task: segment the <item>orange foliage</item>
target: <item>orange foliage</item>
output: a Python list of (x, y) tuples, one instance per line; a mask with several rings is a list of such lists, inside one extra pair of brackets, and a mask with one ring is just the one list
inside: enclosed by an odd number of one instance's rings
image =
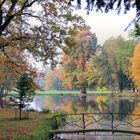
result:
[[(14, 81), (18, 76), (19, 74), (24, 73), (28, 71), (33, 77), (36, 77), (36, 73), (35, 70), (34, 70), (30, 67), (29, 67), (24, 59), (23, 55), (22, 57), (22, 52), (15, 47), (11, 45), (12, 46), (8, 46), (5, 50), (5, 54), (1, 53), (0, 54), (0, 80), (1, 78), (0, 83), (0, 85), (3, 84), (4, 80), (8, 78), (11, 82), (12, 83), (8, 86), (13, 87), (14, 85)], [(38, 87), (37, 85), (36, 87)]]
[(133, 56), (131, 60), (131, 65), (132, 63), (131, 68), (131, 75), (134, 82), (138, 89), (140, 89), (140, 40), (137, 44), (135, 49), (134, 52)]
[(66, 43), (67, 46), (65, 50), (64, 51), (62, 60), (63, 76), (63, 83), (65, 88), (78, 89), (83, 89), (83, 87), (87, 87), (87, 66), (88, 68), (87, 64), (90, 60), (90, 58), (94, 55), (96, 48), (96, 38), (95, 34), (91, 33), (91, 32), (87, 26), (84, 26), (79, 29), (81, 30), (71, 29), (70, 31), (70, 35)]

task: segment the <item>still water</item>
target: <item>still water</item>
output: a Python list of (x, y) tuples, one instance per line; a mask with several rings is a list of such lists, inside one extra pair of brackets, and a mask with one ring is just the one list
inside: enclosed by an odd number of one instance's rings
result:
[[(89, 95), (85, 96), (79, 95), (53, 95), (47, 96), (49, 95), (45, 96), (36, 96), (32, 104), (31, 103), (31, 107), (38, 111), (40, 111), (43, 109), (49, 109), (53, 111), (63, 111), (69, 113), (76, 113), (76, 114), (85, 112), (86, 113), (121, 113), (114, 116), (114, 123), (117, 127), (118, 125), (117, 129), (122, 129), (135, 131), (140, 132), (140, 118), (136, 116), (132, 116), (127, 114), (140, 114), (140, 98), (118, 98), (114, 99), (109, 96), (101, 95), (103, 96)], [(65, 138), (67, 140), (80, 140), (84, 139), (85, 140), (140, 140), (140, 137), (139, 137), (135, 135), (121, 134), (122, 135), (118, 134), (113, 135), (112, 133), (102, 132), (104, 133), (95, 133), (94, 135), (90, 136), (89, 134), (84, 136), (75, 134), (76, 135), (66, 135), (62, 134), (61, 137)], [(104, 117), (104, 123), (108, 124), (109, 122), (110, 124), (110, 117)], [(106, 126), (107, 125), (101, 126), (99, 126), (97, 123), (96, 127), (94, 124), (94, 127), (98, 128), (99, 127), (105, 128)], [(120, 127), (118, 124), (121, 122), (121, 123)], [(88, 128), (93, 128), (93, 126), (91, 126)], [(101, 116), (95, 116), (96, 118)]]

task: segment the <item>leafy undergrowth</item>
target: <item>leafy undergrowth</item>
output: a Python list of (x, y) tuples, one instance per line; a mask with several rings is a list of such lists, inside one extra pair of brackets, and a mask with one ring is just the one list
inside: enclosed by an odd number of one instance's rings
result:
[[(41, 140), (45, 139), (46, 140), (47, 135), (47, 131), (43, 129), (44, 121), (45, 123), (46, 114), (34, 112), (29, 112), (29, 119), (27, 120), (16, 120), (15, 117), (15, 113), (14, 109), (0, 109), (0, 140), (30, 140), (28, 139), (35, 140)], [(42, 138), (40, 136), (45, 137), (41, 139)]]

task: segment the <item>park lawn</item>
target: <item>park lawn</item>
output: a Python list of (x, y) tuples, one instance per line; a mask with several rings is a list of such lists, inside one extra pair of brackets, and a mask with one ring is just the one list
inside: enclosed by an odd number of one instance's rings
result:
[[(59, 91), (51, 90), (53, 91), (49, 90), (51, 91), (47, 90), (49, 91), (45, 90), (47, 91), (36, 91), (36, 94), (39, 95), (55, 95), (59, 94), (57, 95), (62, 94), (80, 94), (80, 91)], [(108, 91), (87, 91), (87, 94), (109, 94), (112, 92)]]
[(14, 116), (15, 118), (15, 113), (14, 109), (0, 109), (0, 140), (15, 140), (13, 139), (17, 136), (27, 136), (35, 134), (40, 128), (39, 127), (44, 123), (45, 117), (46, 115), (42, 113), (33, 112), (29, 112), (29, 120), (15, 120)]

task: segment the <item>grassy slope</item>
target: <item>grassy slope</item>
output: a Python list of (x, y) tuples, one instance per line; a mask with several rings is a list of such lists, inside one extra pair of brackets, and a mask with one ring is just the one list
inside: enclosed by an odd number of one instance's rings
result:
[(19, 135), (21, 136), (24, 135), (31, 135), (37, 132), (39, 128), (39, 127), (43, 122), (45, 118), (45, 114), (40, 113), (30, 112), (29, 115), (30, 119), (28, 120), (16, 120), (14, 119), (15, 111), (11, 109), (0, 109), (0, 140), (13, 140), (14, 138), (15, 137)]

